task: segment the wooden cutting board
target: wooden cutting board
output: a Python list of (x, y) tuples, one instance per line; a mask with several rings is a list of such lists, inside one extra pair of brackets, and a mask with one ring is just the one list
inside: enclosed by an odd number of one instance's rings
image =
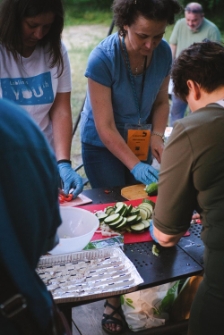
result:
[(134, 185), (122, 188), (121, 191), (121, 195), (125, 198), (129, 200), (140, 199), (149, 197), (148, 196), (148, 195), (145, 190), (144, 190), (146, 186), (143, 184), (136, 184), (138, 185)]

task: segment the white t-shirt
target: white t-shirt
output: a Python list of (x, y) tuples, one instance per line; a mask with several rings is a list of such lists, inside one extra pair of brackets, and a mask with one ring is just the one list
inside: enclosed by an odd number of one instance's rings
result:
[(25, 109), (34, 119), (37, 123), (47, 138), (50, 144), (53, 146), (53, 138), (51, 121), (49, 115), (49, 111), (55, 99), (56, 93), (71, 92), (71, 76), (70, 65), (66, 48), (62, 43), (62, 52), (64, 64), (64, 70), (61, 76), (59, 78), (58, 66), (50, 67), (50, 62), (49, 53), (46, 52), (47, 48), (37, 46), (31, 56), (27, 58), (21, 57), (16, 61), (11, 53), (6, 50), (4, 46), (0, 45), (0, 98), (5, 98), (15, 102)]

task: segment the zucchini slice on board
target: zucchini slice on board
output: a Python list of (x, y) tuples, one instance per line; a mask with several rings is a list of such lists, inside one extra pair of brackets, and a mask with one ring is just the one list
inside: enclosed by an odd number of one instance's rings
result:
[(132, 231), (138, 233), (136, 232), (140, 232), (144, 231), (145, 227), (143, 223), (139, 223), (137, 224), (131, 225), (130, 228)]
[(109, 224), (116, 221), (120, 216), (120, 214), (116, 213), (114, 214), (113, 214), (109, 216), (106, 218), (105, 218), (104, 222), (107, 224)]
[(138, 216), (139, 215), (135, 214), (133, 215), (132, 215), (128, 217), (127, 218), (127, 224), (130, 225), (135, 224)]
[(140, 221), (144, 224), (145, 228), (146, 231), (150, 226), (150, 221), (148, 220), (144, 220)]
[(117, 226), (116, 225), (116, 229), (121, 229), (121, 230), (126, 226), (127, 222), (127, 218), (124, 217), (121, 223)]
[(115, 210), (113, 206), (109, 206), (105, 209), (105, 213), (109, 215), (116, 213), (115, 212)]
[(95, 216), (96, 215), (100, 222), (104, 221), (108, 216), (108, 214), (104, 213), (99, 213), (97, 214), (96, 212)]
[(147, 199), (143, 199), (142, 205), (143, 204), (147, 203), (152, 205), (152, 206), (154, 210), (155, 205), (155, 204), (156, 203), (151, 200)]
[(151, 213), (151, 212), (146, 209), (142, 207), (141, 209), (140, 207), (140, 215), (143, 220), (145, 220), (149, 218)]
[[(141, 214), (141, 210), (143, 210), (147, 212), (147, 216), (146, 219), (151, 217), (152, 213), (153, 213), (153, 209), (151, 205), (144, 204), (140, 204), (138, 207), (140, 210), (140, 216)], [(144, 216), (143, 219), (145, 219)]]
[[(120, 216), (119, 217), (116, 221), (109, 223), (108, 224), (111, 229), (116, 228), (117, 228), (118, 224), (119, 226), (123, 220), (123, 218), (124, 217)], [(105, 224), (105, 221), (104, 222)]]
[(115, 213), (122, 214), (122, 213), (126, 208), (126, 204), (122, 203), (117, 203), (116, 206)]
[(139, 215), (140, 211), (141, 210), (137, 207), (133, 207), (130, 214), (133, 215), (131, 214), (135, 214)]
[(128, 207), (126, 204), (120, 214), (124, 217), (126, 217), (128, 213)]

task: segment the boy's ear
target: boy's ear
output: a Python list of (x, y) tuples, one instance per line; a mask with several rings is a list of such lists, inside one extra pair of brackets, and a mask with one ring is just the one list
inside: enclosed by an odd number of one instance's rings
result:
[(197, 82), (190, 80), (188, 80), (187, 83), (187, 85), (189, 89), (189, 93), (191, 92), (193, 95), (194, 100), (196, 100), (196, 101), (200, 99), (201, 95), (201, 90), (200, 86)]

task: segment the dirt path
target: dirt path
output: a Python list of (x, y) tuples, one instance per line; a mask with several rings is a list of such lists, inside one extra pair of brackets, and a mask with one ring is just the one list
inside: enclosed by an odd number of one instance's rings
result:
[[(82, 100), (81, 96), (85, 97), (86, 84), (83, 78), (83, 74), (85, 70), (88, 53), (90, 52), (90, 50), (98, 44), (100, 40), (104, 39), (107, 35), (110, 27), (103, 25), (77, 25), (75, 26), (65, 27), (62, 35), (62, 39), (68, 51), (71, 67), (72, 77), (73, 83), (72, 98), (75, 100), (73, 108), (78, 114), (79, 109), (78, 104), (80, 99)], [(81, 152), (81, 147), (79, 130), (78, 128), (75, 136), (73, 136), (71, 157), (74, 165), (75, 166), (79, 165), (82, 161)], [(81, 170), (81, 175), (85, 178), (85, 173)], [(76, 113), (74, 119), (74, 121), (76, 117)]]
[(107, 36), (109, 30), (109, 26), (99, 25), (76, 25), (78, 26), (65, 27), (62, 36), (62, 38), (68, 50), (69, 50), (75, 47), (88, 47), (94, 39), (102, 39)]

